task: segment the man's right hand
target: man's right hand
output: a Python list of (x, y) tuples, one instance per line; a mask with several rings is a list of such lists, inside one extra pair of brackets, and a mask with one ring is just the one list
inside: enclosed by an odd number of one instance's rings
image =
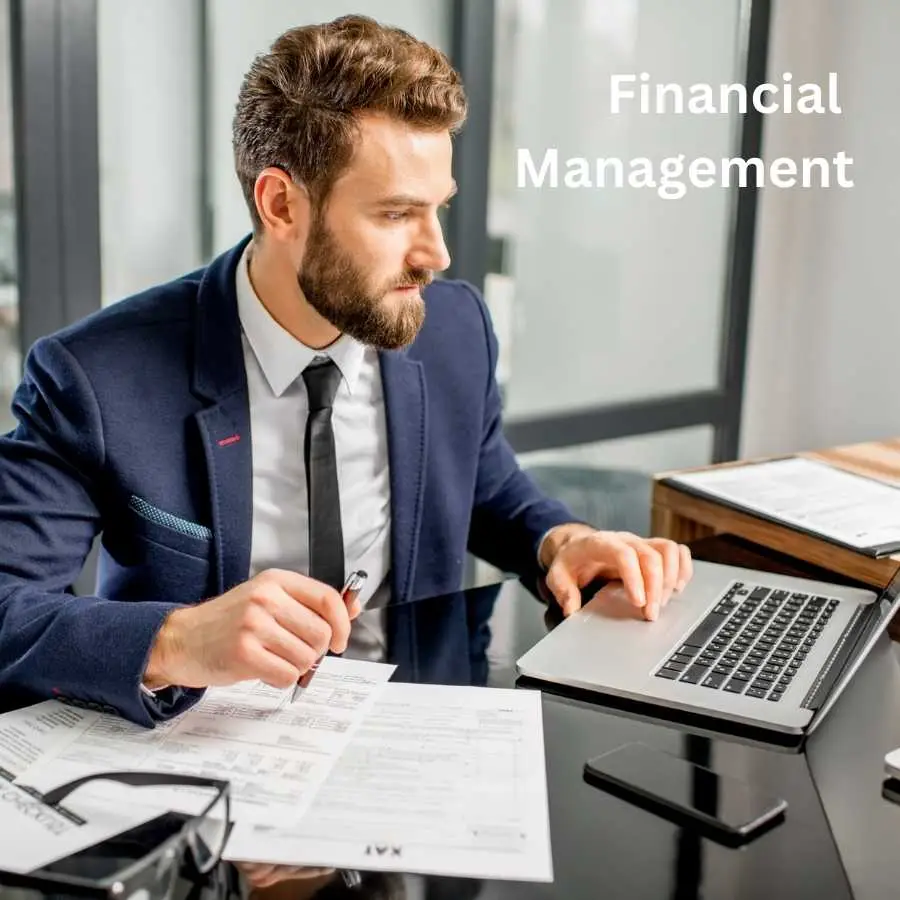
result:
[(357, 600), (347, 610), (338, 591), (323, 583), (291, 571), (272, 569), (261, 572), (253, 578), (222, 595), (194, 606), (178, 609), (168, 615), (152, 646), (143, 682), (150, 690), (169, 685), (198, 688), (233, 684), (243, 680), (258, 679), (274, 687), (288, 688), (329, 649), (338, 654), (346, 649), (351, 621), (361, 611)]

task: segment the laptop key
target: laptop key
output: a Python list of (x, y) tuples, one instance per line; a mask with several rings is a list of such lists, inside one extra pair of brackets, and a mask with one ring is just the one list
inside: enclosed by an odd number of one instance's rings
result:
[(679, 671), (665, 668), (663, 668), (656, 673), (656, 677), (661, 677), (666, 679), (671, 680), (677, 679), (680, 673)]
[(724, 674), (718, 674), (714, 672), (707, 677), (707, 678), (703, 680), (702, 685), (706, 687), (715, 688), (715, 689), (719, 688), (724, 681), (726, 677)]
[(769, 694), (766, 699), (773, 702), (779, 702), (782, 696), (783, 695), (774, 693)]
[(685, 641), (685, 646), (701, 647), (713, 636), (718, 629), (725, 621), (727, 616), (713, 612), (709, 614)]
[(668, 662), (679, 662), (688, 663), (692, 661), (693, 655), (679, 653), (675, 653)]
[(746, 682), (733, 679), (724, 685), (724, 689), (726, 692), (737, 693), (742, 693), (747, 686)]
[(765, 698), (766, 692), (753, 687), (751, 687), (746, 691), (746, 695), (756, 698), (761, 699)]
[(695, 684), (699, 683), (709, 672), (708, 667), (696, 665), (694, 665), (680, 678), (680, 682)]

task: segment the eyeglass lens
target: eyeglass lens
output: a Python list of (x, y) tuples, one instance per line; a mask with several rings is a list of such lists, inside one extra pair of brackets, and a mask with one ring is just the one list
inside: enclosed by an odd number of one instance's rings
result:
[(218, 861), (224, 848), (228, 826), (228, 811), (229, 807), (227, 794), (223, 793), (204, 815), (196, 824), (189, 838), (189, 843), (194, 856), (194, 861), (199, 871), (204, 874), (210, 871)]
[[(172, 895), (180, 867), (181, 856), (175, 847), (169, 847), (154, 863), (153, 867), (129, 893), (121, 895), (121, 900), (168, 900)], [(112, 892), (114, 896), (120, 896), (114, 886)]]

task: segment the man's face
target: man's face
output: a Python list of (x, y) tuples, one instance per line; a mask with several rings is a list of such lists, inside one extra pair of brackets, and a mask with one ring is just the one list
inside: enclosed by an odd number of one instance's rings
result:
[(368, 345), (383, 349), (394, 349), (410, 344), (420, 329), (426, 313), (420, 290), (432, 280), (433, 272), (445, 269), (450, 261), (436, 213), (456, 191), (451, 174), (452, 149), (449, 133), (416, 130), (384, 116), (362, 117), (360, 135), (351, 165), (335, 182), (324, 208), (313, 216), (297, 280), (308, 302), (335, 327)]

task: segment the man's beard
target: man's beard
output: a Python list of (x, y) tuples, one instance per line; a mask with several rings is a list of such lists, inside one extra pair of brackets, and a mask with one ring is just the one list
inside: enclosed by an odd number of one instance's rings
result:
[(340, 247), (332, 234), (320, 220), (314, 223), (309, 236), (301, 270), (298, 274), (298, 283), (306, 299), (315, 310), (337, 328), (364, 344), (383, 350), (394, 350), (410, 344), (419, 332), (425, 317), (425, 303), (418, 292), (402, 296), (398, 303), (389, 303), (384, 300), (389, 291), (404, 286), (426, 286), (432, 279), (432, 273), (424, 269), (411, 269), (374, 293), (367, 284), (366, 279), (349, 254)]

